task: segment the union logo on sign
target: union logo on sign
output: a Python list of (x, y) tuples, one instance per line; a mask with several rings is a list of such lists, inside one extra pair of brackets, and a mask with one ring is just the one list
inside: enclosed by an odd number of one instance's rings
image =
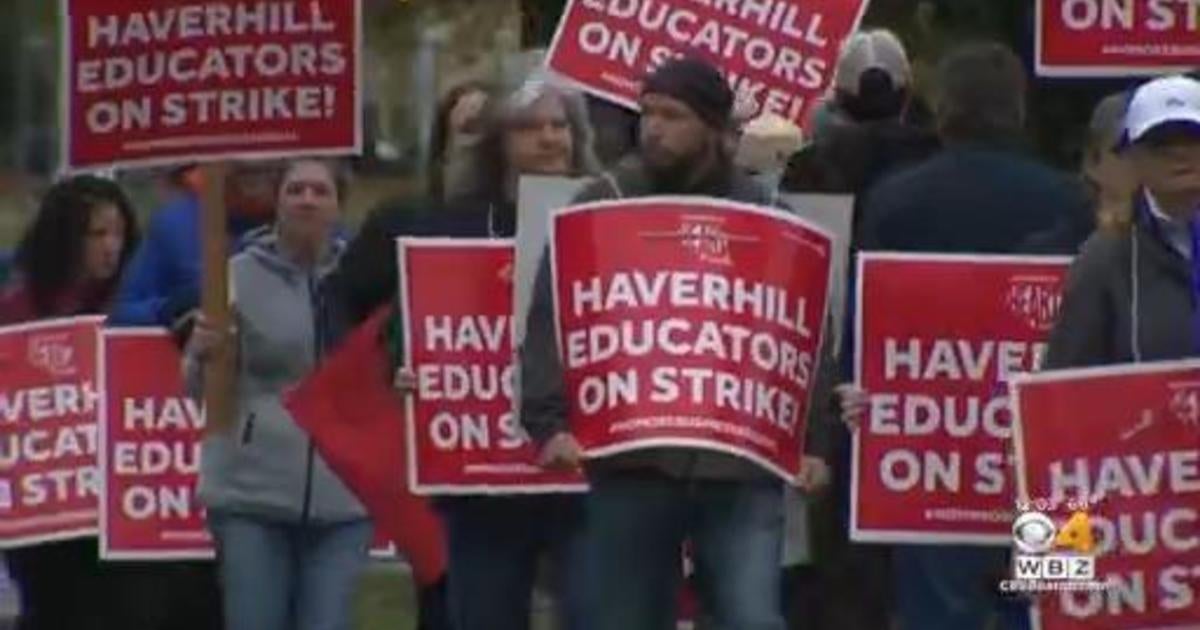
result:
[(73, 349), (66, 334), (56, 334), (35, 336), (30, 338), (27, 349), (27, 359), (30, 365), (41, 369), (54, 376), (62, 377), (75, 375), (76, 371)]
[(497, 278), (503, 283), (508, 284), (512, 284), (514, 280), (515, 268), (513, 263), (509, 263), (498, 269)]
[(702, 261), (714, 264), (733, 265), (730, 246), (730, 235), (726, 233), (719, 219), (702, 217), (684, 218), (681, 228), (683, 246), (698, 256)]
[(1016, 277), (1011, 281), (1005, 296), (1005, 301), (1009, 312), (1037, 331), (1042, 332), (1050, 330), (1056, 322), (1062, 301), (1061, 287), (1056, 279), (1041, 277)]
[(1193, 383), (1192, 387), (1177, 390), (1172, 397), (1169, 408), (1176, 419), (1189, 426), (1200, 428), (1200, 391)]

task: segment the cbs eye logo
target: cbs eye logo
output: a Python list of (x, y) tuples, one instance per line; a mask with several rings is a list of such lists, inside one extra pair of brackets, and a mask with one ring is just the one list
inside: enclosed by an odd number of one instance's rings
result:
[(1056, 536), (1056, 527), (1050, 518), (1041, 512), (1025, 512), (1020, 515), (1014, 523), (1012, 532), (1015, 545), (1023, 553), (1038, 554), (1050, 551), (1054, 544)]
[(1089, 516), (1085, 511), (1076, 511), (1060, 530), (1047, 515), (1041, 512), (1031, 511), (1020, 514), (1014, 522), (1012, 530), (1014, 544), (1021, 553), (1030, 554), (1043, 554), (1057, 548), (1083, 553), (1090, 553), (1096, 548)]

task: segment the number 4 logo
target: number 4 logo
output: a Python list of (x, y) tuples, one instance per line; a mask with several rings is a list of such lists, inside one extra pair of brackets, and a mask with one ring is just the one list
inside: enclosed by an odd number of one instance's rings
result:
[(1095, 547), (1092, 529), (1089, 516), (1086, 511), (1076, 511), (1058, 532), (1054, 541), (1056, 547), (1071, 550), (1082, 553), (1091, 553)]

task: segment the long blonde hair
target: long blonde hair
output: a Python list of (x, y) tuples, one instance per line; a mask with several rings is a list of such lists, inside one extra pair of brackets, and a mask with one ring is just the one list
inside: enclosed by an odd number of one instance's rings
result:
[(1119, 234), (1126, 234), (1132, 225), (1133, 198), (1119, 201), (1108, 200), (1102, 193), (1105, 182), (1095, 181), (1087, 175), (1087, 168), (1089, 164), (1099, 163), (1107, 153), (1114, 151), (1124, 131), (1124, 118), (1130, 96), (1129, 92), (1119, 92), (1110, 95), (1101, 100), (1093, 110), (1088, 126), (1084, 149), (1083, 161), (1084, 178), (1095, 205), (1094, 212), (1098, 230)]

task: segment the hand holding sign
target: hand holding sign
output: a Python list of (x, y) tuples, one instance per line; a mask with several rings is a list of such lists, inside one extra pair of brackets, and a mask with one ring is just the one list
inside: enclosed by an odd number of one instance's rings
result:
[(638, 450), (668, 447), (708, 450), (741, 457), (792, 483), (799, 476), (809, 408), (823, 335), (832, 256), (832, 239), (824, 230), (792, 215), (730, 201), (689, 197), (658, 197), (580, 205), (560, 211), (552, 222), (552, 259), (558, 330), (571, 430), (589, 457), (611, 457)]
[[(1007, 383), (1014, 375), (1035, 369), (1044, 353), (1046, 337), (1056, 318), (1068, 260), (1053, 258), (868, 253), (859, 256), (857, 314), (856, 384), (871, 395), (866, 399), (843, 387), (843, 419), (854, 425), (852, 538), (857, 541), (939, 543), (1010, 544), (1011, 505), (1008, 471), (1011, 415)], [(932, 310), (929, 305), (943, 303), (952, 295), (954, 304)]]
[(402, 396), (406, 397), (414, 395), (418, 393), (418, 383), (416, 374), (413, 369), (407, 366), (400, 366), (396, 371), (394, 376), (393, 385), (394, 389)]
[(513, 297), (511, 275), (514, 253), (511, 241), (498, 240), (434, 239), (401, 239), (399, 249), (400, 290), (404, 338), (404, 364), (395, 375), (395, 389), (405, 396), (410, 466), (410, 486), (417, 494), (497, 494), (578, 491), (586, 487), (579, 470), (580, 450), (569, 436), (557, 436), (542, 453), (521, 428), (514, 410), (514, 396), (517, 390), (512, 333)]
[(795, 484), (798, 488), (811, 493), (818, 492), (825, 489), (831, 481), (831, 470), (826, 461), (818, 457), (805, 455), (801, 461), (801, 468)]
[(835, 392), (841, 420), (851, 432), (857, 431), (866, 415), (869, 408), (870, 398), (867, 392), (855, 384), (847, 383), (836, 387)]
[(548, 470), (575, 471), (581, 468), (583, 457), (583, 452), (577, 440), (570, 433), (559, 433), (545, 443), (539, 457), (539, 465)]
[(188, 341), (186, 350), (187, 354), (202, 362), (208, 361), (221, 349), (231, 342), (236, 330), (232, 327), (223, 332), (214, 327), (203, 314), (197, 314), (191, 335)]

